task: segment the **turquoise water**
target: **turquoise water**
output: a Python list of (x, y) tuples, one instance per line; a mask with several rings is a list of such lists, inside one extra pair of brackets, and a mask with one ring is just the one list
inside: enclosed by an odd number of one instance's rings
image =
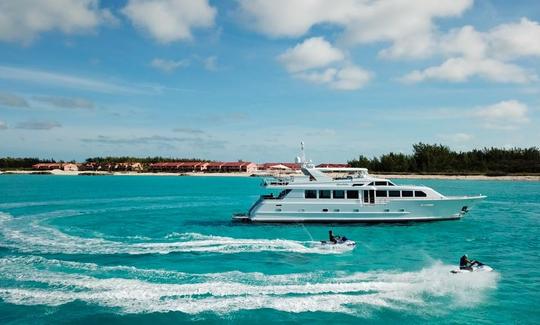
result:
[[(484, 194), (489, 197), (460, 221), (390, 225), (333, 225), (332, 230), (358, 241), (355, 250), (320, 248), (315, 241), (326, 237), (329, 225), (247, 225), (230, 223), (231, 213), (247, 210), (263, 191), (256, 178), (178, 177), (157, 177), (2, 175), (0, 179), (0, 323), (64, 322), (68, 323), (129, 322), (162, 323), (188, 321), (211, 323), (296, 322), (347, 323), (365, 321), (376, 323), (402, 322), (483, 323), (540, 323), (540, 260), (539, 256), (540, 182), (408, 180), (404, 182), (428, 185), (446, 194)], [(496, 272), (453, 275), (449, 273), (463, 252), (492, 266)]]

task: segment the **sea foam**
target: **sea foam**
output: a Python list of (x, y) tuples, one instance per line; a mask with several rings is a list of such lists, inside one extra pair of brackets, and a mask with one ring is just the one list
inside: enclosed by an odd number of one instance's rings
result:
[[(488, 290), (497, 287), (498, 273), (476, 273), (454, 275), (449, 272), (452, 266), (438, 263), (415, 272), (404, 272), (383, 270), (348, 274), (340, 272), (331, 276), (315, 273), (268, 275), (257, 273), (230, 272), (203, 274), (192, 274), (172, 271), (143, 269), (126, 266), (100, 266), (95, 264), (62, 261), (33, 256), (7, 257), (0, 259), (0, 274), (5, 285), (0, 288), (0, 298), (9, 303), (24, 305), (42, 305), (57, 306), (78, 300), (91, 304), (112, 308), (122, 313), (144, 313), (177, 311), (190, 314), (212, 312), (221, 314), (244, 310), (268, 308), (288, 312), (335, 312), (359, 314), (382, 308), (397, 309), (415, 313), (439, 313), (443, 304), (446, 311), (453, 306), (469, 306), (481, 303)], [(158, 279), (149, 280), (148, 275), (165, 276), (164, 271), (175, 277), (173, 283), (160, 283)], [(104, 277), (111, 272), (130, 270), (122, 277)], [(39, 287), (30, 287), (30, 284), (41, 283)]]
[(63, 210), (49, 212), (42, 214), (17, 218), (5, 213), (0, 213), (0, 245), (22, 252), (33, 253), (74, 254), (159, 254), (200, 252), (228, 254), (238, 253), (275, 252), (284, 252), (304, 254), (338, 254), (350, 251), (354, 247), (344, 246), (321, 246), (318, 242), (310, 241), (299, 241), (283, 239), (248, 239), (209, 235), (194, 233), (174, 234), (181, 241), (159, 241), (129, 242), (115, 241), (103, 238), (86, 238), (67, 234), (49, 225), (43, 224), (47, 219), (77, 215), (78, 211), (67, 211)]

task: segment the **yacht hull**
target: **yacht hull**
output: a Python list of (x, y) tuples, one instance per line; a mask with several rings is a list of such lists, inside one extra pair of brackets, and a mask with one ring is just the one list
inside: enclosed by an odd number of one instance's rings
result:
[(271, 200), (262, 200), (252, 207), (247, 215), (235, 217), (235, 220), (266, 223), (379, 223), (436, 221), (460, 219), (476, 203), (486, 197), (476, 196), (474, 197), (449, 197), (437, 200), (397, 200), (372, 204), (364, 204), (358, 201), (352, 202), (340, 202), (324, 201), (305, 203), (307, 202), (271, 202)]

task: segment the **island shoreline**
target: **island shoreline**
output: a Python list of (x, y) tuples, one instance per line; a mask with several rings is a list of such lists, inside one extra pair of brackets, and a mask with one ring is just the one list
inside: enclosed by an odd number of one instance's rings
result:
[[(6, 171), (0, 171), (0, 175), (45, 175), (68, 176), (183, 176), (206, 177), (268, 177), (273, 175), (266, 173), (263, 174), (239, 172), (219, 173), (196, 173), (192, 172), (182, 173), (174, 173), (160, 172), (156, 173), (140, 172), (111, 172), (89, 171), (73, 171), (53, 170), (44, 172), (32, 170), (10, 170)], [(392, 179), (422, 179), (445, 180), (491, 180), (514, 181), (540, 181), (540, 175), (499, 175), (491, 176), (479, 174), (456, 175), (440, 174), (408, 174), (402, 173), (398, 174), (394, 173), (372, 173), (371, 175), (378, 177)], [(290, 176), (291, 174), (276, 174), (272, 176)]]

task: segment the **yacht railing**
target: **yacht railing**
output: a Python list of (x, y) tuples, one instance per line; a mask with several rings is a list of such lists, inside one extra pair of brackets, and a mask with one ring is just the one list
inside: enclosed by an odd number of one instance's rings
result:
[(262, 183), (263, 186), (280, 186), (287, 185), (292, 182), (293, 182), (293, 178), (291, 177), (284, 177), (280, 178), (276, 177), (271, 177), (273, 178), (263, 178)]

